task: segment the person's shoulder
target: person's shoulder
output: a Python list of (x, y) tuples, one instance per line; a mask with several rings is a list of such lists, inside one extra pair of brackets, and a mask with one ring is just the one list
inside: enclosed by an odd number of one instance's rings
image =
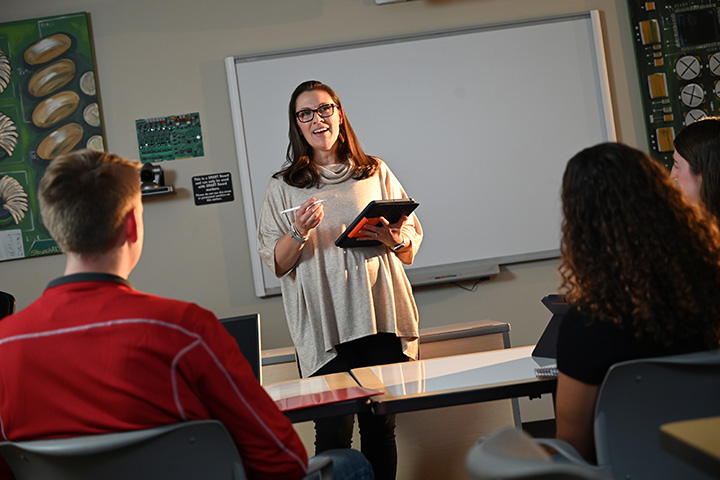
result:
[(142, 292), (135, 290), (133, 293), (134, 299), (138, 304), (142, 303), (143, 307), (147, 309), (148, 313), (152, 313), (154, 317), (160, 318), (168, 320), (205, 317), (216, 319), (215, 315), (209, 310), (193, 302), (170, 298)]
[(386, 162), (382, 159), (378, 157), (371, 157), (378, 161), (377, 162), (377, 167), (376, 174), (378, 174), (382, 177), (393, 176), (392, 170), (390, 168)]
[(600, 322), (580, 313), (576, 308), (572, 307), (565, 315), (559, 328), (557, 344), (557, 361), (558, 369), (564, 374), (589, 384), (599, 384), (602, 380), (606, 367), (606, 358), (612, 347), (612, 342), (606, 335), (604, 322)]
[(565, 315), (560, 326), (561, 335), (570, 336), (577, 338), (586, 338), (591, 341), (600, 338), (614, 337), (622, 334), (621, 330), (614, 324), (610, 322), (597, 320), (578, 311), (575, 307), (571, 307)]
[(269, 180), (267, 190), (269, 192), (277, 190), (281, 187), (284, 182), (281, 178), (271, 177)]
[(269, 186), (273, 186), (276, 188), (281, 185), (286, 183), (285, 182), (282, 177), (283, 176), (271, 176), (269, 180)]
[(26, 333), (28, 325), (29, 325), (43, 318), (43, 314), (47, 312), (53, 306), (48, 304), (45, 291), (41, 296), (22, 309), (16, 309), (15, 312), (0, 319), (0, 338), (4, 338), (13, 335)]
[(284, 179), (280, 176), (281, 177), (271, 177), (270, 182), (269, 180), (267, 191), (267, 195), (278, 195), (284, 193), (288, 189), (295, 188), (286, 183)]
[(560, 353), (567, 353), (572, 352), (572, 355), (578, 355), (589, 349), (595, 349), (598, 344), (597, 332), (598, 322), (589, 317), (579, 312), (575, 307), (571, 307), (564, 316), (559, 327), (558, 336), (558, 356), (565, 356)]
[(28, 320), (33, 318), (31, 305), (24, 309), (4, 317), (5, 318), (0, 319), (0, 339), (5, 338), (24, 333), (23, 327), (26, 325)]
[(195, 303), (186, 301), (171, 299), (163, 297), (155, 297), (155, 302), (148, 317), (158, 321), (171, 328), (179, 328), (183, 331), (206, 339), (215, 337), (218, 331), (225, 331), (225, 330), (218, 318), (213, 312)]
[(571, 306), (564, 315), (563, 320), (560, 326), (560, 330), (569, 331), (574, 330), (583, 329), (593, 323), (593, 320), (589, 317), (581, 313), (573, 306)]
[(372, 158), (376, 160), (378, 163), (378, 167), (384, 169), (389, 170), (389, 168), (387, 164), (383, 159), (379, 157), (373, 156)]

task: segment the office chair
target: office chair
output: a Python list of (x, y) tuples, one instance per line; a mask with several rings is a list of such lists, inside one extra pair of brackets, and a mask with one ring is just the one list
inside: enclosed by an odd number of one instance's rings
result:
[(595, 467), (578, 463), (555, 462), (547, 452), (526, 433), (513, 427), (506, 427), (490, 435), (481, 437), (471, 449), (466, 458), (466, 469), (474, 480), (521, 480), (612, 480), (609, 476)]
[(594, 424), (596, 451), (599, 464), (607, 466), (615, 478), (650, 479), (706, 479), (711, 478), (660, 448), (659, 426), (669, 422), (720, 414), (720, 350), (703, 352), (630, 361), (617, 364), (611, 368), (600, 390)]
[[(188, 480), (245, 480), (246, 478), (238, 451), (231, 437), (221, 422), (214, 420), (201, 420), (176, 423), (143, 430), (57, 439), (0, 443), (0, 452), (10, 466), (17, 480), (128, 480), (155, 480), (159, 479)], [(306, 476), (307, 480), (324, 480), (332, 478), (332, 460), (313, 463), (313, 471)]]
[(0, 290), (0, 319), (11, 314), (15, 311), (16, 302), (15, 297), (11, 294)]
[[(569, 462), (609, 474), (616, 479), (688, 480), (712, 478), (665, 451), (660, 447), (659, 428), (665, 423), (720, 414), (720, 350), (627, 361), (612, 365), (601, 386), (595, 410), (594, 435), (598, 463), (597, 468), (585, 462), (567, 443), (554, 439), (534, 439), (535, 443), (553, 447)], [(517, 455), (505, 448), (503, 455), (514, 459)], [(477, 455), (477, 445), (469, 452), (469, 457)], [(497, 476), (496, 478), (537, 478), (533, 477)], [(506, 460), (507, 465), (512, 466), (513, 460)], [(480, 438), (479, 443), (490, 439)], [(472, 459), (468, 458), (468, 468)]]

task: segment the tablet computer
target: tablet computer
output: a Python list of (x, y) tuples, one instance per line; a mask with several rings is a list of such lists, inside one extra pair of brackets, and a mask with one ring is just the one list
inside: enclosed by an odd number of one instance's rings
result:
[(395, 223), (403, 216), (408, 216), (417, 208), (419, 204), (410, 198), (407, 199), (381, 200), (372, 200), (335, 241), (336, 246), (344, 248), (357, 247), (376, 246), (382, 243), (376, 240), (367, 240), (359, 241), (355, 238), (361, 235), (358, 232), (367, 224), (376, 225), (380, 224), (380, 217), (384, 217), (389, 223)]

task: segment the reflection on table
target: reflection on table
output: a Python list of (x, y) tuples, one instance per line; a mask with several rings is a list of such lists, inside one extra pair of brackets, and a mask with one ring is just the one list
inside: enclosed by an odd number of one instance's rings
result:
[(525, 396), (535, 397), (545, 393), (554, 393), (556, 379), (541, 379), (536, 377), (535, 368), (547, 365), (552, 360), (532, 358), (531, 354), (534, 347), (530, 346), (425, 360), (373, 367), (354, 369), (350, 372), (362, 387), (383, 391), (382, 395), (372, 397), (371, 408), (377, 414), (395, 413)]
[(660, 443), (663, 449), (715, 477), (720, 479), (720, 417), (708, 417), (664, 424), (660, 428)]
[(349, 414), (367, 410), (370, 396), (379, 392), (362, 387), (347, 373), (338, 373), (328, 375), (265, 385), (265, 390), (275, 402), (279, 409), (293, 422), (300, 422), (330, 416)]

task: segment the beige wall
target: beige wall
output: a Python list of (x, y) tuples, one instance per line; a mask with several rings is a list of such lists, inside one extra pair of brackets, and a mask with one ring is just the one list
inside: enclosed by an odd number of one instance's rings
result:
[[(255, 297), (240, 188), (223, 59), (227, 56), (266, 52), (562, 14), (596, 9), (601, 10), (619, 140), (646, 149), (626, 0), (416, 0), (405, 3), (378, 5), (369, 0), (2, 0), (0, 22), (86, 11), (91, 14), (108, 150), (133, 158), (139, 157), (134, 124), (136, 119), (199, 111), (204, 135), (205, 157), (165, 162), (166, 180), (180, 192), (177, 196), (152, 199), (145, 204), (146, 240), (144, 256), (130, 279), (141, 290), (169, 297), (193, 301), (213, 311), (220, 317), (251, 312), (261, 313), (264, 347), (271, 348), (291, 345), (280, 297), (262, 299)], [(550, 316), (540, 302), (541, 297), (558, 289), (557, 262), (553, 260), (505, 266), (497, 278), (480, 284), (475, 291), (467, 291), (450, 284), (416, 289), (422, 325), (426, 327), (487, 318), (512, 324), (512, 345), (534, 344)], [(0, 263), (0, 289), (14, 292), (22, 309), (39, 296), (48, 280), (62, 274), (64, 258), (60, 255)], [(191, 176), (228, 171), (232, 173), (236, 201), (217, 205), (195, 206), (192, 197)], [(562, 141), (562, 131), (554, 138), (547, 141)], [(279, 165), (283, 159), (267, 159)]]

